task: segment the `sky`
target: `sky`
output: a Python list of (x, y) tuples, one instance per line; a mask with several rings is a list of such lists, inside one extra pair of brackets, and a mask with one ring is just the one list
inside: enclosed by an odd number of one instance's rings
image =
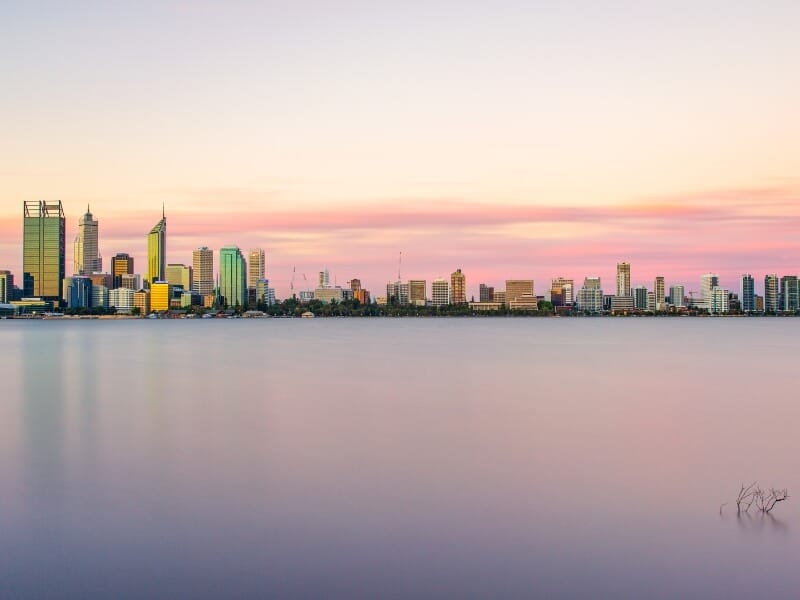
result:
[(22, 208), (24, 200), (62, 200), (67, 216), (67, 272), (72, 270), (72, 240), (87, 204), (100, 223), (100, 249), (107, 267), (116, 252), (134, 254), (139, 272), (145, 268), (145, 236), (167, 207), (167, 262), (190, 264), (193, 247), (264, 247), (268, 274), (280, 297), (287, 295), (293, 268), (311, 282), (325, 266), (340, 286), (356, 276), (378, 296), (396, 276), (402, 251), (402, 278), (435, 279), (462, 267), (471, 296), (482, 282), (502, 288), (504, 279), (533, 278), (541, 295), (553, 277), (601, 276), (606, 293), (613, 293), (615, 263), (630, 261), (632, 283), (651, 285), (656, 274), (696, 291), (701, 273), (718, 272), (722, 284), (736, 291), (740, 273), (751, 272), (762, 289), (764, 273), (800, 273), (800, 47), (798, 2), (515, 2), (428, 1), (424, 2), (270, 2), (165, 0), (160, 2), (2, 2), (0, 12), (0, 263), (21, 278)]

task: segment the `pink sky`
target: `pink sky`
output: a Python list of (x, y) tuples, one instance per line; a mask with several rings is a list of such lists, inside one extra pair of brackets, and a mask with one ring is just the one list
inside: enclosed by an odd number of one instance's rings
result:
[(68, 215), (67, 273), (71, 271), (72, 237), (87, 202), (100, 222), (100, 247), (107, 263), (114, 252), (131, 252), (144, 270), (145, 235), (167, 205), (169, 261), (187, 263), (196, 245), (266, 248), (269, 274), (280, 295), (286, 295), (293, 266), (313, 280), (326, 265), (339, 284), (358, 276), (378, 296), (396, 275), (398, 253), (403, 252), (403, 277), (432, 279), (462, 267), (472, 295), (481, 281), (500, 287), (506, 278), (534, 278), (541, 294), (552, 277), (599, 275), (610, 293), (617, 261), (631, 262), (633, 283), (650, 285), (657, 274), (695, 289), (701, 273), (714, 270), (731, 290), (744, 270), (762, 281), (764, 273), (800, 273), (797, 233), (800, 227), (800, 36), (800, 2), (777, 0), (766, 9), (760, 2), (610, 3), (461, 2), (436, 0), (421, 2), (311, 2), (96, 3), (76, 10), (70, 3), (9, 3), (0, 20), (0, 57), (6, 57), (0, 101), (0, 266), (21, 276), (22, 205), (25, 200), (62, 199)]
[[(601, 275), (606, 293), (613, 293), (615, 263), (622, 260), (632, 263), (632, 283), (651, 286), (655, 275), (666, 275), (667, 284), (682, 283), (695, 290), (700, 274), (710, 271), (720, 274), (723, 284), (736, 291), (740, 273), (750, 272), (761, 282), (765, 273), (798, 274), (800, 251), (800, 195), (789, 187), (746, 190), (725, 190), (672, 197), (644, 199), (637, 203), (602, 206), (561, 206), (478, 203), (447, 199), (341, 206), (334, 210), (258, 210), (248, 206), (246, 211), (205, 212), (167, 211), (168, 224), (167, 261), (191, 264), (191, 249), (204, 244), (215, 250), (233, 243), (244, 250), (258, 246), (266, 248), (268, 275), (282, 297), (287, 294), (293, 265), (298, 269), (297, 287), (302, 289), (302, 273), (314, 284), (317, 272), (326, 266), (340, 285), (357, 276), (377, 295), (383, 295), (386, 281), (396, 278), (399, 252), (403, 252), (402, 278), (434, 279), (460, 268), (467, 274), (468, 292), (476, 295), (479, 282), (502, 288), (505, 278), (535, 278), (537, 293), (543, 294), (553, 276), (573, 277), (579, 285), (584, 276)], [(145, 267), (145, 234), (160, 216), (160, 210), (123, 212), (109, 217), (92, 208), (100, 223), (100, 246), (107, 269), (114, 252), (133, 253), (139, 272)], [(15, 274), (21, 272), (21, 216), (0, 218), (0, 258)], [(83, 205), (64, 200), (67, 213), (67, 272), (71, 271), (72, 244)]]

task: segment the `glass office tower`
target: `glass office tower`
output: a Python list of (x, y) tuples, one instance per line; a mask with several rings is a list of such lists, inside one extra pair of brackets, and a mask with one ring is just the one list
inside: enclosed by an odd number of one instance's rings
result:
[(146, 283), (146, 287), (157, 281), (166, 281), (166, 219), (162, 208), (162, 218), (150, 231), (147, 238), (148, 258)]
[(46, 300), (60, 302), (62, 298), (63, 282), (65, 275), (65, 216), (61, 201), (42, 201), (24, 201), (23, 238), (23, 266), (24, 296), (29, 297), (39, 297)]

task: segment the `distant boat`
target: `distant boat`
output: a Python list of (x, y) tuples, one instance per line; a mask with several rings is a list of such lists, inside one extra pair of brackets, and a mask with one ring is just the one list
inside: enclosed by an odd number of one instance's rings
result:
[(315, 318), (315, 314), (314, 313), (310, 311), (305, 311), (307, 312), (302, 313), (301, 317), (304, 318)]

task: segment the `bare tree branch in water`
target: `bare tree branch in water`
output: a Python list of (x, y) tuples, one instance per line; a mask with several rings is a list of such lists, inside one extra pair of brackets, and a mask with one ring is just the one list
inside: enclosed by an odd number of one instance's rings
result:
[[(762, 489), (754, 482), (749, 485), (742, 484), (736, 499), (737, 515), (741, 515), (743, 512), (747, 513), (753, 504), (763, 513), (767, 514), (771, 512), (778, 503), (787, 500), (789, 496), (787, 489), (779, 489), (771, 488), (766, 491)], [(727, 503), (722, 503), (719, 509), (720, 515)]]
[(737, 514), (742, 513), (742, 505), (744, 505), (745, 512), (747, 512), (756, 498), (756, 494), (759, 489), (755, 487), (758, 482), (754, 482), (748, 486), (742, 484), (736, 500), (737, 510)]
[(768, 492), (757, 488), (755, 496), (755, 502), (757, 507), (764, 513), (770, 513), (774, 508), (778, 502), (785, 501), (789, 497), (787, 489), (778, 490), (774, 488), (770, 488)]

